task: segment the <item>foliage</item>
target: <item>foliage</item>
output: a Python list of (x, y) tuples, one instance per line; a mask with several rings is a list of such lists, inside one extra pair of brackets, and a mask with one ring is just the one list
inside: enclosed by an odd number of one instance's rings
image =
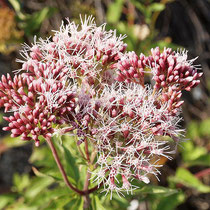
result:
[[(127, 34), (127, 38), (126, 41), (128, 45), (128, 50), (133, 50), (138, 53), (145, 52), (143, 53), (148, 53), (151, 48), (157, 46), (161, 48), (166, 47), (170, 47), (174, 49), (178, 47), (178, 46), (171, 42), (171, 40), (168, 36), (163, 39), (157, 40), (156, 37), (158, 35), (158, 31), (155, 28), (155, 24), (160, 12), (164, 10), (166, 6), (166, 4), (171, 2), (171, 0), (160, 1), (159, 3), (152, 1), (148, 4), (148, 2), (144, 1), (132, 0), (127, 3), (128, 11), (123, 13), (123, 9), (126, 1), (122, 0), (117, 0), (110, 4), (107, 12), (107, 16), (108, 26), (112, 28), (117, 28), (118, 33)], [(133, 16), (135, 12), (142, 14), (141, 18), (144, 17), (141, 21)], [(126, 15), (126, 19), (121, 19), (122, 15)], [(134, 23), (138, 21), (138, 24)]]
[(52, 16), (56, 10), (56, 8), (50, 7), (45, 7), (39, 11), (35, 12), (31, 14), (24, 13), (22, 10), (21, 5), (19, 0), (11, 0), (8, 2), (10, 2), (14, 9), (16, 13), (18, 26), (22, 29), (23, 29), (26, 36), (29, 37), (36, 34), (36, 35), (44, 21), (46, 19)]
[[(32, 167), (34, 175), (31, 177), (27, 174), (15, 174), (11, 193), (5, 194), (0, 196), (0, 208), (13, 209), (65, 209), (82, 209), (83, 203), (83, 199), (79, 195), (65, 187), (61, 176), (57, 168), (56, 164), (48, 147), (43, 143), (40, 148), (35, 148), (29, 162), (34, 166)], [(77, 168), (78, 164), (75, 164), (74, 160), (79, 161), (76, 143), (69, 137), (65, 136), (62, 144), (56, 143), (57, 147), (60, 150), (63, 157), (67, 156), (66, 160), (69, 163), (63, 163), (69, 166), (69, 170), (67, 170), (68, 178), (82, 190), (86, 169), (85, 171), (86, 166), (81, 166), (84, 168)], [(119, 208), (126, 209), (129, 205), (129, 201), (133, 196), (120, 197), (116, 194), (113, 195), (113, 198), (110, 202), (110, 195), (104, 196), (105, 193), (98, 193), (102, 190), (100, 189), (91, 196), (91, 209), (114, 209), (112, 208), (119, 209)], [(134, 196), (138, 196), (154, 200), (160, 198), (165, 198), (172, 196), (172, 195), (177, 196), (181, 193), (175, 190), (158, 186), (141, 185), (141, 189), (137, 190)], [(163, 205), (164, 201), (161, 199), (159, 204), (156, 201), (157, 205)], [(13, 139), (13, 142), (19, 141), (19, 139)], [(72, 149), (70, 151), (66, 149), (67, 147)], [(68, 145), (69, 141), (72, 144)]]

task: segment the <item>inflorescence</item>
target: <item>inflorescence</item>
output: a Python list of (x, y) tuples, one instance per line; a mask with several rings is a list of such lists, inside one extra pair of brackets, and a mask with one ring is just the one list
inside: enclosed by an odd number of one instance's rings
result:
[[(179, 126), (182, 101), (181, 96), (183, 90), (189, 91), (198, 85), (201, 74), (193, 64), (193, 60), (187, 60), (187, 51), (175, 52), (169, 48), (164, 48), (161, 52), (159, 48), (152, 49), (149, 56), (142, 54), (138, 55), (134, 52), (126, 52), (126, 44), (122, 41), (126, 36), (117, 36), (115, 30), (105, 31), (105, 24), (97, 27), (92, 17), (88, 17), (78, 25), (69, 21), (67, 25), (62, 24), (60, 30), (55, 32), (54, 36), (45, 40), (41, 39), (35, 40), (32, 46), (25, 45), (21, 51), (23, 60), (18, 60), (22, 65), (21, 69), (17, 70), (13, 80), (10, 75), (2, 76), (0, 83), (0, 107), (4, 107), (6, 112), (11, 112), (11, 116), (3, 118), (10, 123), (4, 130), (11, 131), (13, 137), (21, 136), (22, 140), (35, 140), (35, 146), (39, 146), (39, 136), (49, 138), (58, 133), (62, 135), (70, 132), (78, 136), (78, 145), (83, 143), (85, 139), (97, 149), (97, 169), (92, 172), (93, 178), (99, 184), (103, 183), (105, 190), (110, 191), (116, 190), (118, 192), (125, 191), (129, 192), (136, 187), (130, 183), (134, 178), (149, 184), (149, 173), (158, 176), (159, 172), (157, 161), (162, 157), (170, 159), (174, 151), (171, 147), (169, 142), (160, 138), (167, 136), (174, 140), (176, 146), (184, 132)], [(153, 85), (144, 85), (144, 76), (150, 77)]]

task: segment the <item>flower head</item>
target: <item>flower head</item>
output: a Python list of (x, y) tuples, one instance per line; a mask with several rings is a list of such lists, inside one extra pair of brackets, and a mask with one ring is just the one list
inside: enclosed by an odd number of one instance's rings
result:
[[(39, 139), (41, 135), (48, 138), (55, 134), (60, 135), (71, 132), (79, 137), (77, 144), (82, 144), (86, 138), (91, 142), (97, 153), (96, 170), (92, 171), (93, 179), (98, 182), (98, 187), (102, 182), (106, 191), (117, 191), (120, 195), (124, 190), (128, 193), (137, 188), (131, 184), (134, 178), (148, 184), (151, 173), (158, 178), (159, 171), (157, 162), (162, 156), (171, 160), (171, 155), (175, 152), (168, 142), (160, 138), (169, 136), (177, 145), (184, 132), (179, 126), (182, 101), (180, 100), (183, 89), (188, 91), (199, 84), (199, 79), (202, 75), (193, 64), (193, 60), (187, 60), (187, 51), (175, 52), (170, 48), (166, 48), (161, 52), (159, 48), (152, 49), (149, 57), (142, 54), (138, 55), (134, 52), (126, 52), (126, 45), (123, 41), (124, 36), (117, 36), (115, 30), (105, 31), (105, 24), (97, 27), (92, 16), (81, 20), (81, 26), (69, 21), (66, 25), (62, 24), (60, 30), (56, 31), (52, 38), (35, 40), (31, 47), (25, 44), (21, 53), (23, 60), (17, 60), (22, 63), (21, 69), (17, 70), (14, 78), (2, 76), (0, 83), (0, 106), (5, 108), (5, 112), (13, 112), (10, 117), (4, 117), (10, 124), (3, 130), (10, 130), (13, 137), (21, 136), (23, 140), (34, 140), (37, 147), (39, 145)], [(154, 85), (144, 85), (144, 78), (149, 69)]]

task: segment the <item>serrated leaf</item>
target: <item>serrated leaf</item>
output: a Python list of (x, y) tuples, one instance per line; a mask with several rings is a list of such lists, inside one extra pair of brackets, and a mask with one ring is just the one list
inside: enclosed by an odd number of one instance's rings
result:
[(210, 192), (210, 187), (205, 185), (189, 171), (186, 169), (182, 168), (178, 168), (177, 172), (176, 170), (176, 175), (174, 177), (170, 177), (169, 180), (171, 182), (179, 183), (187, 187), (196, 189), (198, 191), (203, 193), (207, 193)]
[[(51, 189), (43, 191), (38, 195), (37, 195), (35, 199), (29, 201), (29, 205), (32, 206), (39, 206), (39, 209), (48, 209), (48, 207), (52, 209), (51, 204), (51, 203), (55, 202), (55, 203), (60, 201), (61, 199), (64, 207), (66, 201), (67, 204), (68, 200), (69, 202), (70, 197), (73, 197), (74, 192), (72, 192), (66, 187), (56, 187), (53, 189)], [(65, 197), (65, 202), (63, 198)]]
[(96, 195), (92, 197), (92, 203), (91, 201), (92, 209), (94, 210), (98, 210), (98, 209), (102, 210), (106, 210), (105, 209), (102, 204), (99, 198), (98, 199), (98, 195), (97, 197)]
[(136, 190), (136, 193), (147, 194), (157, 194), (163, 196), (163, 195), (167, 196), (165, 195), (170, 195), (178, 192), (176, 191), (178, 190), (163, 187), (161, 186), (154, 186), (149, 185), (145, 186), (140, 189)]
[(30, 183), (30, 179), (28, 174), (26, 174), (20, 175), (16, 173), (15, 175), (14, 173), (13, 179), (13, 183), (16, 190), (17, 191), (21, 193), (24, 189), (24, 188), (28, 187)]
[(64, 150), (64, 154), (67, 165), (66, 168), (67, 166), (67, 175), (69, 175), (77, 184), (78, 182), (80, 177), (79, 174), (78, 166), (77, 165), (75, 159), (72, 155), (70, 151), (67, 149), (65, 145), (62, 145), (62, 146)]
[(37, 196), (41, 191), (46, 189), (49, 185), (50, 185), (55, 181), (51, 178), (47, 177), (43, 177), (41, 178), (37, 177), (35, 178), (31, 181), (30, 186), (26, 191), (24, 194), (26, 198), (30, 200), (30, 199), (34, 199), (36, 195)]
[(179, 205), (185, 201), (185, 197), (184, 193), (180, 192), (179, 193), (168, 196), (161, 199), (156, 208), (156, 210), (173, 210)]
[(39, 177), (48, 177), (54, 179), (56, 181), (62, 181), (63, 183), (63, 179), (60, 177), (51, 175), (47, 173), (43, 173), (39, 171), (39, 170), (34, 167), (32, 167), (32, 169), (35, 175)]

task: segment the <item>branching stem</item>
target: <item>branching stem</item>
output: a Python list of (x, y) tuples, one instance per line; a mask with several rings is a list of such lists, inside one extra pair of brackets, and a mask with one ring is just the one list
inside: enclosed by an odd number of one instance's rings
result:
[[(60, 160), (56, 150), (52, 141), (50, 137), (46, 137), (46, 140), (52, 152), (53, 156), (60, 171), (64, 180), (65, 184), (72, 190), (81, 195), (83, 195), (85, 196), (93, 192), (102, 186), (103, 183), (102, 183), (98, 186), (96, 186), (90, 189), (88, 189), (89, 181), (90, 175), (88, 175), (90, 172), (87, 171), (87, 178), (88, 182), (84, 187), (85, 187), (84, 190), (80, 190), (72, 185), (69, 181), (67, 177), (66, 173)], [(87, 188), (86, 186), (87, 184)]]

